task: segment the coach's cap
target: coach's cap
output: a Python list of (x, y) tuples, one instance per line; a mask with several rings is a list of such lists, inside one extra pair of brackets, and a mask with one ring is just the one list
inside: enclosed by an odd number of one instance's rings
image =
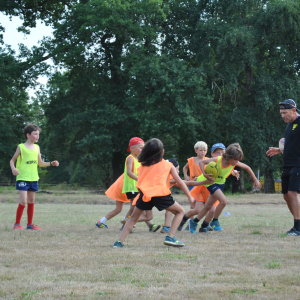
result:
[(169, 158), (171, 159), (167, 159), (166, 161), (170, 162), (174, 165), (175, 169), (178, 165), (179, 167), (179, 164), (177, 160), (177, 158)]
[(293, 109), (293, 108), (297, 109), (297, 105), (294, 100), (290, 99), (288, 99), (284, 100), (285, 101), (279, 103), (280, 109)]
[(145, 144), (145, 143), (141, 138), (137, 137), (134, 137), (130, 139), (129, 145), (127, 151), (128, 152), (130, 152), (130, 147), (136, 145), (141, 144)]
[(211, 152), (212, 154), (215, 150), (221, 148), (219, 149), (224, 149), (225, 151), (226, 147), (223, 145), (225, 144), (220, 143), (216, 143), (218, 144), (214, 144), (212, 147)]

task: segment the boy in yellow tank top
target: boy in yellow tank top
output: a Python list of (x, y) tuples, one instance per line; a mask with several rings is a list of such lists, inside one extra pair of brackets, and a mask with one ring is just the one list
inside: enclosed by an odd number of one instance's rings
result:
[[(39, 139), (39, 134), (41, 130), (36, 124), (29, 124), (24, 129), (24, 134), (27, 140), (24, 144), (19, 144), (14, 155), (10, 161), (10, 165), (13, 175), (16, 176), (16, 189), (19, 190), (20, 200), (16, 215), (16, 221), (14, 227), (15, 230), (23, 230), (22, 226), (20, 225), (23, 212), (27, 203), (28, 203), (27, 210), (28, 222), (27, 229), (36, 230), (41, 230), (38, 226), (32, 223), (33, 219), (34, 209), (35, 192), (38, 191), (38, 166), (42, 167), (59, 166), (58, 161), (46, 162), (42, 161), (39, 146), (35, 144)], [(15, 162), (17, 159), (17, 164), (15, 168)]]

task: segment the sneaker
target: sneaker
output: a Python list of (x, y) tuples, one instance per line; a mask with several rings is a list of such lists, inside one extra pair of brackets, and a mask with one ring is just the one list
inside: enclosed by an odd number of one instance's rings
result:
[(163, 226), (162, 230), (159, 232), (164, 233), (169, 233), (170, 227), (164, 226)]
[(158, 229), (162, 226), (160, 225), (152, 224), (151, 226), (150, 224), (149, 231), (152, 232), (156, 232), (158, 230), (160, 230)]
[(164, 245), (176, 247), (183, 247), (185, 244), (177, 240), (175, 236), (173, 237), (166, 236), (164, 243)]
[(199, 229), (199, 233), (207, 233), (208, 232), (208, 228), (204, 228), (200, 227)]
[(214, 230), (209, 224), (207, 227), (208, 231), (214, 231)]
[(120, 242), (121, 241), (116, 241), (114, 244), (113, 248), (121, 248), (125, 245)]
[(190, 229), (189, 230), (190, 226), (189, 228), (189, 222), (187, 226), (185, 229), (185, 231), (189, 231)]
[(186, 222), (183, 218), (178, 228), (176, 229), (179, 231), (181, 231), (183, 227)]
[(27, 229), (34, 230), (41, 230), (37, 225), (33, 224), (29, 225), (27, 225)]
[(98, 221), (95, 225), (99, 228), (107, 228), (108, 230), (108, 226), (106, 224), (102, 223), (98, 220)]
[(16, 230), (23, 230), (23, 227), (19, 224), (15, 224), (13, 229)]
[(212, 221), (210, 224), (210, 225), (213, 229), (215, 231), (221, 231), (224, 229), (220, 226), (219, 221)]
[(285, 233), (289, 236), (299, 236), (300, 235), (300, 231), (297, 231), (294, 227), (292, 228), (290, 228), (292, 229), (288, 231)]
[(189, 231), (194, 234), (195, 233), (196, 233), (197, 226), (198, 224), (196, 222), (195, 223), (193, 219), (189, 219)]

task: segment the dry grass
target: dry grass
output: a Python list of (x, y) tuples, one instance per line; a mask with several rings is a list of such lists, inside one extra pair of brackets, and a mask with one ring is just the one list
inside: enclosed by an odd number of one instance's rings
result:
[[(296, 237), (284, 237), (283, 233), (292, 226), (292, 218), (283, 200), (281, 195), (247, 195), (228, 197), (229, 205), (224, 209), (231, 215), (222, 215), (220, 221), (225, 230), (208, 234), (191, 234), (187, 232), (178, 232), (176, 236), (187, 245), (181, 249), (163, 246), (164, 234), (149, 232), (143, 223), (138, 224), (135, 232), (126, 239), (124, 248), (113, 250), (112, 245), (120, 236), (120, 220), (126, 212), (107, 222), (109, 230), (95, 228), (94, 223), (114, 207), (112, 202), (104, 196), (85, 192), (69, 193), (37, 194), (34, 221), (43, 231), (12, 231), (18, 200), (17, 191), (0, 191), (1, 208), (0, 215), (0, 298), (7, 299), (198, 299), (299, 299), (300, 287), (299, 261), (300, 253), (300, 239)], [(157, 223), (163, 221), (164, 212), (158, 212), (155, 208), (153, 220)], [(185, 197), (175, 195), (176, 200), (188, 208)], [(26, 210), (21, 224), (26, 225)]]

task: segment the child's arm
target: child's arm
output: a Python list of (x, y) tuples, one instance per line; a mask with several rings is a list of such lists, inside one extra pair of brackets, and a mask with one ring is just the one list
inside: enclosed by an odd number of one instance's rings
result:
[(275, 147), (269, 147), (269, 149), (266, 153), (266, 155), (271, 157), (273, 156), (281, 153), (280, 149)]
[(206, 159), (199, 161), (199, 166), (201, 170), (203, 175), (208, 179), (210, 179), (208, 175), (208, 174), (205, 173), (204, 168), (205, 165), (212, 161), (216, 162), (217, 161), (217, 157), (213, 157), (213, 158)]
[(14, 166), (16, 159), (17, 161), (18, 156), (21, 155), (20, 147), (18, 146), (15, 153), (10, 161), (10, 165), (12, 172), (13, 175), (15, 176), (19, 175), (19, 170), (15, 168), (15, 164)]
[(260, 189), (262, 185), (261, 184), (257, 178), (256, 177), (254, 173), (251, 168), (247, 165), (243, 163), (239, 162), (235, 165), (247, 171), (250, 175), (254, 182), (254, 187), (258, 187), (256, 188)]
[(55, 161), (50, 162), (46, 162), (42, 161), (41, 155), (39, 152), (38, 159), (38, 165), (39, 167), (43, 167), (56, 166), (56, 167), (59, 166), (59, 162), (55, 160)]
[(131, 178), (137, 181), (138, 179), (138, 178), (133, 172), (133, 168), (134, 158), (131, 156), (129, 156), (127, 160), (127, 175)]
[(194, 198), (191, 195), (186, 185), (182, 179), (179, 176), (177, 172), (177, 171), (173, 165), (170, 172), (176, 182), (178, 186), (185, 194), (188, 198), (190, 202), (191, 203), (195, 202)]
[(211, 177), (212, 176), (207, 176), (208, 179), (204, 181), (182, 181), (188, 186), (197, 186), (206, 185), (210, 185), (214, 183), (215, 178)]
[(187, 175), (187, 171), (189, 167), (189, 166), (188, 162), (183, 168), (183, 172), (185, 180), (188, 181), (192, 179)]
[(236, 177), (237, 179), (238, 181), (240, 177), (240, 172), (241, 171), (233, 170), (231, 174), (231, 175)]

